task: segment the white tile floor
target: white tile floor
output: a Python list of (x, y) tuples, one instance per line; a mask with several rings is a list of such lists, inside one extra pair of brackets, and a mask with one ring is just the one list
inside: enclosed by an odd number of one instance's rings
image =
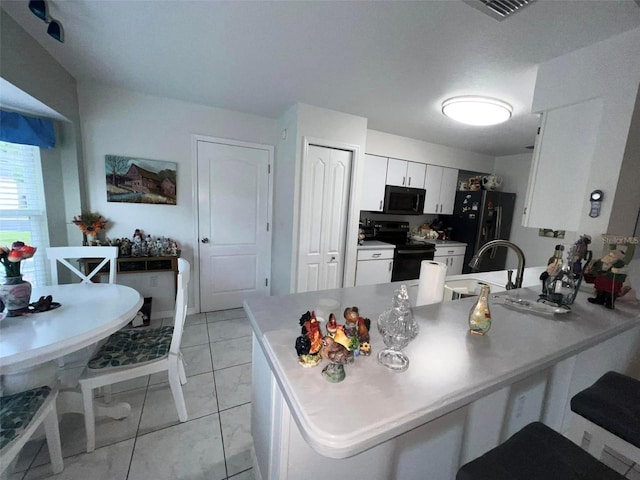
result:
[[(29, 441), (15, 464), (10, 480), (62, 479), (67, 480), (201, 480), (254, 480), (252, 468), (252, 441), (250, 433), (251, 369), (251, 328), (242, 309), (187, 316), (182, 346), (188, 382), (183, 387), (189, 419), (185, 424), (179, 422), (165, 373), (157, 374), (113, 386), (114, 401), (126, 401), (132, 406), (131, 414), (121, 421), (98, 417), (96, 427), (96, 451), (86, 454), (83, 418), (76, 414), (64, 415), (60, 424), (65, 470), (59, 475), (51, 475), (47, 446), (45, 440)], [(170, 324), (171, 319), (153, 321), (151, 325)]]
[[(51, 475), (47, 448), (44, 440), (30, 441), (19, 457), (8, 480), (37, 480), (41, 479), (72, 480), (253, 480), (252, 461), (252, 439), (250, 434), (251, 394), (251, 327), (242, 309), (187, 316), (182, 345), (188, 382), (183, 387), (189, 418), (184, 424), (179, 422), (165, 373), (157, 374), (113, 386), (114, 401), (127, 401), (132, 407), (131, 415), (121, 421), (98, 417), (96, 427), (96, 451), (85, 453), (85, 434), (82, 416), (74, 414), (65, 415), (60, 424), (65, 470), (59, 475)], [(614, 452), (606, 451), (602, 461), (630, 480), (640, 480), (640, 464), (633, 465), (628, 459), (620, 458)], [(171, 319), (152, 322), (152, 327), (170, 323)]]

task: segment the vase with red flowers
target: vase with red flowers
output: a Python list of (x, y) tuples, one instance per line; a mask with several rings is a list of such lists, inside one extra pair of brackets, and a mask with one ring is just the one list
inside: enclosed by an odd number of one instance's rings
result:
[(0, 299), (7, 309), (7, 316), (16, 316), (28, 310), (31, 295), (32, 287), (31, 283), (22, 278), (21, 267), (22, 261), (27, 259), (33, 257), (37, 249), (20, 241), (15, 241), (10, 248), (5, 246), (0, 246), (0, 262), (4, 266), (5, 279), (4, 283), (0, 286)]
[(83, 234), (83, 243), (86, 245), (95, 245), (97, 240), (98, 233), (104, 229), (107, 223), (107, 221), (98, 213), (84, 212), (78, 216), (74, 216), (73, 223), (78, 226)]

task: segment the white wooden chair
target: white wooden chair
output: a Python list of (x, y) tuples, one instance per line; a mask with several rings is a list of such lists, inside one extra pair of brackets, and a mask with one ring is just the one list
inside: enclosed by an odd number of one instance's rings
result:
[[(84, 246), (80, 247), (50, 247), (46, 249), (47, 257), (50, 261), (51, 266), (52, 284), (58, 285), (58, 262), (66, 267), (73, 273), (80, 278), (82, 283), (91, 283), (92, 279), (105, 265), (109, 264), (109, 283), (115, 283), (116, 275), (116, 261), (118, 254), (118, 248), (110, 246)], [(102, 259), (98, 265), (88, 274), (86, 275), (68, 261), (81, 258)]]
[(186, 384), (186, 376), (180, 350), (180, 346), (187, 310), (188, 284), (190, 277), (190, 265), (185, 259), (178, 259), (178, 286), (175, 304), (175, 318), (174, 325), (150, 329), (123, 329), (113, 334), (88, 363), (87, 371), (79, 382), (83, 396), (87, 442), (87, 452), (95, 450), (95, 419), (93, 399), (93, 389), (167, 370), (171, 390), (180, 421), (185, 422), (188, 417), (181, 385)]
[[(76, 276), (80, 278), (81, 283), (91, 283), (92, 280), (105, 265), (109, 266), (109, 283), (114, 285), (116, 278), (116, 261), (118, 254), (118, 248), (110, 246), (72, 246), (70, 247), (50, 247), (46, 249), (47, 258), (50, 260), (50, 267), (52, 280), (52, 284), (56, 286), (59, 282), (58, 273), (58, 264), (65, 266)], [(65, 356), (58, 359), (58, 365), (61, 369), (66, 365), (85, 364), (89, 355), (98, 347), (94, 344), (86, 349)], [(90, 272), (86, 275), (68, 260), (76, 260), (81, 258), (86, 258), (97, 259), (98, 265)], [(109, 395), (111, 391), (107, 390), (104, 395)]]
[(57, 390), (53, 390), (49, 387), (45, 386), (14, 394), (0, 397), (0, 474), (7, 475), (6, 470), (20, 452), (23, 447), (42, 423), (44, 425), (53, 474), (63, 472), (64, 466), (62, 457), (56, 405)]

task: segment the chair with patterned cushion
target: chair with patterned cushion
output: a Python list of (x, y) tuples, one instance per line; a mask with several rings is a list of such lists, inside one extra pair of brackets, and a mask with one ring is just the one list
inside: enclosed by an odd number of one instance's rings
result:
[(23, 447), (41, 424), (44, 424), (45, 431), (53, 473), (60, 473), (64, 468), (62, 456), (56, 407), (57, 391), (45, 386), (14, 394), (0, 397), (0, 473), (4, 472), (20, 452)]
[(180, 422), (187, 421), (187, 411), (181, 386), (187, 382), (180, 350), (180, 346), (187, 309), (187, 295), (190, 270), (190, 264), (185, 259), (178, 259), (178, 287), (175, 304), (174, 326), (150, 328), (123, 329), (111, 335), (106, 342), (88, 363), (87, 371), (79, 381), (83, 396), (85, 415), (85, 425), (87, 437), (87, 452), (95, 450), (95, 423), (93, 399), (93, 389), (167, 370), (171, 390)]
[[(47, 257), (50, 261), (52, 280), (52, 284), (58, 285), (58, 265), (59, 263), (67, 267), (70, 271), (81, 279), (82, 283), (90, 283), (95, 276), (108, 264), (109, 271), (109, 283), (115, 283), (117, 269), (116, 264), (118, 253), (118, 248), (113, 246), (87, 246), (77, 247), (50, 247), (46, 249)], [(75, 260), (85, 258), (96, 259), (97, 265), (87, 275), (74, 266), (69, 260)]]

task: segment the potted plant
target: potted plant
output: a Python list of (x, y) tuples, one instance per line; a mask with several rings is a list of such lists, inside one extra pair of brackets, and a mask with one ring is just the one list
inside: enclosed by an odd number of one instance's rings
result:
[(20, 241), (15, 241), (10, 248), (4, 246), (0, 246), (0, 262), (3, 265), (5, 274), (5, 281), (0, 287), (0, 298), (8, 311), (8, 316), (19, 315), (22, 311), (26, 311), (29, 305), (32, 288), (31, 283), (22, 279), (21, 264), (23, 260), (33, 257), (37, 249)]

